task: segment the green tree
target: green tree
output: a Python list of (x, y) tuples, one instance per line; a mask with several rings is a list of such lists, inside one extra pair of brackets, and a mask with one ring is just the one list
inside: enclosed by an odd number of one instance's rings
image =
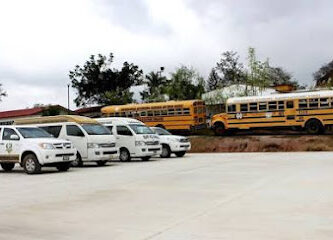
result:
[(314, 81), (316, 82), (316, 86), (319, 87), (325, 86), (332, 87), (333, 83), (333, 59), (332, 61), (322, 66), (319, 70), (314, 73), (313, 72)]
[(7, 96), (7, 94), (5, 90), (3, 88), (1, 82), (0, 85), (0, 101), (2, 101), (2, 98)]
[(171, 74), (171, 78), (169, 84), (167, 85), (166, 92), (168, 95), (170, 100), (184, 100), (197, 99), (201, 98), (201, 96), (205, 91), (205, 82), (202, 76), (195, 70), (191, 66), (191, 68), (184, 66), (180, 66), (182, 67), (177, 68), (175, 72)]
[(111, 52), (108, 57), (99, 54), (96, 58), (93, 54), (89, 59), (82, 67), (78, 65), (69, 73), (69, 77), (71, 80), (72, 86), (77, 92), (77, 96), (74, 100), (77, 106), (84, 106), (88, 104), (125, 104), (133, 101), (133, 93), (130, 92), (130, 87), (141, 84), (142, 82), (142, 70), (140, 70), (138, 66), (132, 63), (124, 62), (120, 71), (111, 67), (114, 58)]
[(221, 84), (222, 80), (218, 74), (216, 68), (212, 68), (212, 69), (208, 77), (207, 84), (207, 89), (208, 91), (212, 91), (216, 89), (221, 88), (224, 86)]
[(162, 66), (160, 71), (153, 72), (153, 71), (146, 75), (144, 81), (142, 82), (146, 85), (148, 89), (140, 93), (143, 101), (146, 102), (152, 102), (165, 101), (166, 88), (169, 81), (168, 80), (165, 76), (161, 76), (164, 69)]

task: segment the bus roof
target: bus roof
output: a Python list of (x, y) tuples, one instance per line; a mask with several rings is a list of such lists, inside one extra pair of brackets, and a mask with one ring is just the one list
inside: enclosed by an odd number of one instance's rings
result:
[(147, 109), (153, 109), (159, 107), (172, 107), (170, 106), (179, 107), (189, 107), (193, 105), (194, 103), (199, 102), (204, 102), (201, 100), (186, 100), (184, 101), (172, 101), (160, 102), (148, 103), (136, 104), (116, 105), (107, 106), (102, 108), (101, 111), (103, 113), (107, 113), (120, 111), (125, 110)]
[(80, 124), (94, 124), (98, 123), (96, 120), (86, 117), (74, 115), (59, 115), (57, 116), (52, 116), (38, 117), (30, 118), (18, 119), (14, 121), (15, 126), (16, 125), (29, 124), (37, 124), (50, 123), (69, 122), (74, 122)]
[(302, 98), (320, 98), (333, 97), (333, 90), (323, 90), (319, 91), (314, 91), (300, 92), (288, 93), (274, 94), (261, 96), (257, 96), (239, 97), (230, 98), (227, 100), (227, 104), (247, 103), (250, 102), (261, 102), (271, 101), (288, 100)]
[(97, 121), (102, 124), (111, 124), (115, 123), (128, 124), (143, 124), (144, 126), (144, 123), (136, 119), (131, 118), (119, 117), (108, 117), (104, 118), (96, 118), (96, 122)]

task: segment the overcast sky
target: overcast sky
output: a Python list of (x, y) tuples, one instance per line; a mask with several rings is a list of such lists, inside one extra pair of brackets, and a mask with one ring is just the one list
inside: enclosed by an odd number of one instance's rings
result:
[[(312, 74), (323, 64), (333, 60), (333, 0), (282, 0), (278, 1), (262, 0), (92, 0), (0, 0), (0, 82), (9, 95), (0, 104), (0, 111), (30, 107), (37, 103), (67, 105), (67, 94), (68, 72), (77, 64), (82, 65), (89, 55), (99, 53), (106, 54), (113, 52), (115, 56), (115, 66), (119, 66), (125, 61), (133, 62), (141, 67), (146, 73), (164, 66), (168, 74), (181, 64), (193, 66), (206, 78), (210, 70), (219, 59), (222, 52), (229, 50), (237, 51), (242, 56), (242, 61), (246, 62), (247, 50), (249, 46), (255, 47), (259, 58), (264, 59), (269, 58), (272, 66), (280, 66), (292, 73), (294, 77), (302, 83), (311, 84)], [(71, 99), (76, 95), (71, 89)], [(70, 108), (75, 108), (74, 102)]]

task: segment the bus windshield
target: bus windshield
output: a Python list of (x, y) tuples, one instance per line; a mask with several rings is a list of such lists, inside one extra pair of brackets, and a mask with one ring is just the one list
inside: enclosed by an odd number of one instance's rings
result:
[(21, 128), (17, 128), (17, 129), (24, 138), (53, 138), (53, 136), (44, 130), (39, 128), (27, 127), (19, 127)]
[(84, 130), (89, 134), (87, 135), (112, 135), (109, 129), (101, 125), (97, 124), (83, 124), (82, 126)]
[(137, 134), (154, 134), (154, 132), (148, 127), (144, 125), (138, 124), (131, 124), (129, 125), (132, 130)]

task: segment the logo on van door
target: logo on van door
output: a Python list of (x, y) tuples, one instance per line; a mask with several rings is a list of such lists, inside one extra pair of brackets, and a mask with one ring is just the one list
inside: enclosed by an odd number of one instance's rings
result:
[(9, 155), (12, 151), (12, 143), (7, 143), (6, 146), (6, 150)]

